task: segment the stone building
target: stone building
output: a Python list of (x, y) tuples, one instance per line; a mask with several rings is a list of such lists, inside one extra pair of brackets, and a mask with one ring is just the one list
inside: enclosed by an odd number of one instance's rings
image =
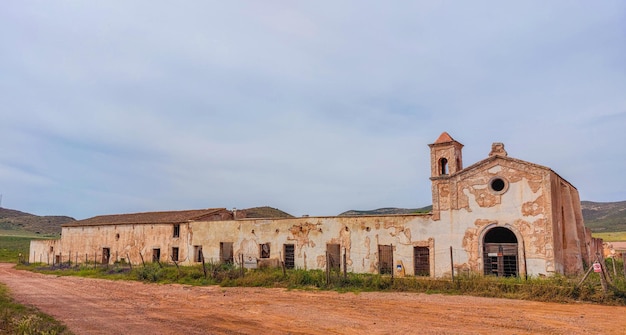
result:
[(487, 158), (464, 168), (462, 156), (463, 145), (444, 132), (430, 147), (433, 212), (420, 214), (283, 218), (246, 218), (244, 212), (234, 213), (225, 209), (143, 213), (99, 216), (62, 226), (62, 239), (31, 242), (30, 262), (108, 262), (123, 261), (135, 264), (145, 261), (176, 262), (191, 265), (202, 261), (243, 263), (247, 267), (284, 262), (287, 268), (322, 269), (327, 267), (345, 268), (350, 272), (442, 277), (468, 272), (506, 276), (577, 274), (590, 262), (593, 250), (590, 231), (584, 227), (579, 197), (577, 189), (549, 168), (509, 157), (502, 143), (494, 143)]

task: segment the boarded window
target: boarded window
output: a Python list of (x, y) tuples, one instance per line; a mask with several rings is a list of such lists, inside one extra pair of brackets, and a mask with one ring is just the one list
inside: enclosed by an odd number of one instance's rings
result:
[(173, 229), (173, 236), (174, 238), (178, 238), (180, 235), (180, 224), (174, 224)]
[(197, 262), (202, 262), (203, 258), (202, 246), (194, 246), (194, 261)]
[(179, 258), (179, 248), (177, 247), (172, 247), (172, 251), (171, 258), (173, 262), (178, 262)]
[(102, 255), (102, 263), (104, 264), (108, 264), (110, 259), (110, 248), (103, 248)]
[(259, 249), (260, 247), (260, 258), (270, 258), (270, 244), (268, 243), (264, 243), (266, 244), (260, 244)]
[(328, 261), (328, 265), (331, 270), (340, 270), (341, 262), (340, 244), (327, 244)]
[(159, 262), (160, 260), (160, 248), (154, 248), (153, 250), (152, 257), (152, 261), (155, 262)]
[(294, 269), (295, 267), (295, 248), (294, 244), (284, 244), (284, 258), (285, 268), (290, 269)]
[(231, 242), (220, 242), (220, 261), (223, 263), (233, 263), (233, 243)]
[(393, 262), (392, 245), (378, 245), (379, 268), (379, 274), (392, 274), (393, 268)]
[(415, 276), (430, 276), (429, 247), (414, 247), (414, 270)]

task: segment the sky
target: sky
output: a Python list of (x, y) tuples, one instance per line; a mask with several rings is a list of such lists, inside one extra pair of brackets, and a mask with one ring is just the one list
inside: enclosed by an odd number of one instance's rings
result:
[(605, 202), (626, 200), (626, 1), (593, 1), (188, 1), (182, 2), (138, 1), (5, 1), (0, 12), (0, 206), (40, 215), (65, 215), (80, 219), (106, 214), (210, 208), (276, 207), (293, 215), (336, 215), (344, 211), (388, 207), (415, 208), (431, 205), (429, 147), (444, 130), (464, 145), (463, 158), (466, 167), (487, 157), (493, 142), (504, 142), (509, 156), (547, 166), (577, 187), (582, 200)]

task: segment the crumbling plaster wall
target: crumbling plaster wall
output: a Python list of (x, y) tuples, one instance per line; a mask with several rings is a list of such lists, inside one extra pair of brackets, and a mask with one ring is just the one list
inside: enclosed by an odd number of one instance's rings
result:
[(431, 220), (430, 215), (414, 215), (341, 217), (311, 217), (269, 220), (249, 220), (202, 222), (191, 223), (193, 234), (192, 245), (201, 245), (206, 259), (217, 261), (220, 257), (220, 242), (232, 242), (236, 261), (241, 254), (245, 256), (259, 257), (259, 245), (270, 243), (270, 258), (283, 260), (283, 244), (293, 244), (295, 248), (295, 267), (305, 269), (323, 269), (326, 265), (325, 255), (327, 244), (340, 244), (341, 253), (346, 252), (347, 271), (365, 273), (378, 273), (378, 245), (393, 245), (394, 263), (403, 265), (406, 274), (410, 275), (414, 273), (413, 260), (414, 246), (425, 246), (431, 248), (431, 276), (442, 272), (436, 265), (440, 262), (435, 259), (435, 248), (437, 237), (447, 234), (447, 229)]
[(559, 251), (556, 257), (557, 266), (561, 273), (568, 274), (576, 274), (584, 271), (584, 264), (590, 264), (591, 250), (591, 236), (585, 228), (583, 219), (579, 195), (577, 190), (571, 185), (554, 173), (551, 186), (552, 192), (551, 202), (553, 210), (552, 215), (554, 222), (553, 238)]
[[(102, 262), (103, 248), (110, 248), (110, 263), (123, 259), (128, 262), (128, 257), (133, 264), (141, 263), (141, 256), (147, 262), (151, 262), (153, 249), (160, 249), (160, 259), (164, 262), (170, 262), (172, 247), (179, 247), (179, 260), (184, 262), (189, 254), (188, 249), (189, 232), (187, 223), (180, 224), (179, 238), (173, 237), (173, 224), (133, 224), (62, 227), (62, 239), (57, 242), (57, 246), (54, 251), (55, 255), (60, 255), (65, 263), (71, 255), (71, 261), (81, 263), (85, 261), (93, 262), (95, 258), (98, 263)], [(44, 250), (36, 249), (34, 259), (39, 262), (37, 253), (42, 254)]]
[[(450, 222), (450, 245), (455, 245), (460, 238), (460, 244), (467, 253), (462, 253), (455, 260), (455, 267), (461, 269), (466, 268), (479, 273), (483, 271), (482, 247), (485, 233), (493, 227), (506, 227), (516, 235), (518, 242), (519, 271), (521, 275), (527, 274), (531, 275), (548, 274), (555, 272), (552, 232), (552, 218), (550, 210), (550, 174), (544, 169), (511, 160), (495, 159), (451, 178), (447, 186), (446, 201), (451, 209), (440, 213), (441, 222)], [(489, 182), (496, 177), (505, 180), (507, 184), (505, 192), (495, 192), (490, 189)], [(468, 259), (463, 259), (464, 254)]]

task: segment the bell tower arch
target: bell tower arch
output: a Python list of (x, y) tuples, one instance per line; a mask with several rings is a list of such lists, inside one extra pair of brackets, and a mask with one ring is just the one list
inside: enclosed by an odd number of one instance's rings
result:
[(450, 177), (463, 169), (462, 154), (463, 144), (453, 139), (447, 132), (443, 132), (434, 143), (429, 144), (430, 150), (432, 193), (433, 209), (432, 211), (434, 220), (439, 220), (441, 210), (449, 210), (451, 202), (450, 197), (451, 192), (450, 187)]

